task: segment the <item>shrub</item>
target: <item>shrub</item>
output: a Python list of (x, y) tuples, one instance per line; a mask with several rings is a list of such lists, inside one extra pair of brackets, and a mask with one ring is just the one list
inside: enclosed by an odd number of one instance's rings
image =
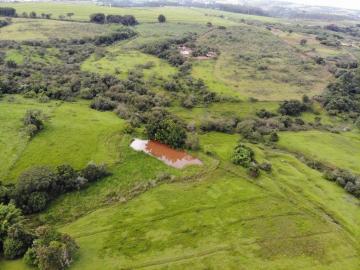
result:
[(200, 148), (200, 144), (198, 136), (195, 134), (191, 133), (191, 134), (187, 136), (185, 143), (185, 147), (190, 150), (199, 150)]
[(272, 132), (270, 135), (269, 139), (271, 142), (275, 142), (279, 141), (279, 137), (277, 133), (276, 132)]
[(40, 110), (27, 110), (25, 115), (23, 119), (23, 121), (25, 128), (27, 134), (31, 137), (32, 137), (37, 134), (37, 133), (43, 129), (44, 123), (43, 125), (44, 116)]
[(162, 14), (161, 13), (158, 17), (158, 22), (161, 23), (165, 23), (166, 21), (166, 17)]
[(107, 111), (115, 109), (116, 103), (109, 98), (101, 96), (95, 98), (90, 105), (91, 108), (96, 110), (103, 111)]
[(268, 111), (265, 109), (261, 109), (260, 111), (256, 112), (256, 115), (260, 118), (270, 118), (275, 116), (277, 115), (273, 113), (269, 111)]
[(295, 116), (299, 116), (301, 113), (307, 110), (307, 106), (303, 103), (297, 100), (286, 100), (281, 104), (279, 108), (279, 112), (283, 115)]
[(24, 247), (23, 248), (23, 243), (21, 240), (12, 238), (6, 238), (3, 244), (3, 248), (4, 256), (6, 259), (14, 259), (22, 256), (25, 252), (27, 250), (23, 251)]
[(103, 164), (98, 165), (94, 163), (89, 163), (85, 168), (81, 170), (80, 174), (90, 182), (93, 182), (98, 180), (109, 175), (110, 175), (105, 165)]
[(105, 22), (105, 14), (101, 13), (94, 13), (96, 14), (91, 14), (90, 17), (90, 22), (101, 24), (104, 24)]
[(36, 233), (37, 238), (38, 239), (34, 240), (32, 248), (28, 250), (25, 256), (25, 260), (29, 265), (36, 266), (42, 270), (52, 269), (61, 270), (66, 268), (70, 266), (77, 251), (79, 247), (73, 239), (68, 235), (60, 233), (49, 227), (44, 226), (37, 228)]
[(260, 176), (260, 171), (259, 167), (256, 163), (252, 162), (248, 167), (247, 171), (250, 176), (254, 178), (256, 178)]
[(240, 165), (247, 168), (254, 160), (254, 153), (252, 149), (241, 143), (235, 147), (232, 157), (232, 162), (237, 165)]
[(265, 162), (263, 164), (262, 162), (259, 166), (260, 169), (266, 171), (266, 172), (270, 172), (272, 170), (272, 166), (271, 163)]

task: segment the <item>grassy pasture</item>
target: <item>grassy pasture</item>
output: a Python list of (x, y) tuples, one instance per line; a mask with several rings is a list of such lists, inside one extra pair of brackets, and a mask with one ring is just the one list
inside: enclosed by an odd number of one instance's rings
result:
[[(246, 268), (259, 269), (274, 269), (279, 266), (308, 268), (316, 264), (319, 270), (346, 264), (349, 269), (357, 265), (356, 258), (342, 259), (343, 256), (352, 256), (356, 254), (340, 233), (336, 232), (335, 227), (322, 219), (315, 218), (293, 205), (261, 191), (258, 187), (233, 176), (225, 175), (221, 176), (220, 172), (212, 176), (217, 180), (211, 180), (195, 185), (182, 184), (164, 185), (143, 195), (123, 207), (115, 206), (96, 211), (66, 226), (62, 230), (74, 236), (82, 247), (78, 262), (77, 260), (72, 269), (97, 269), (102, 266), (107, 269), (151, 267), (155, 269), (204, 269), (204, 267), (227, 268), (231, 269), (240, 264)], [(334, 248), (331, 244), (334, 240), (338, 243)], [(309, 231), (313, 232), (313, 236), (307, 236)], [(279, 237), (283, 241), (276, 241)]]
[(194, 76), (203, 76), (205, 80), (209, 80), (209, 85), (220, 93), (229, 94), (233, 91), (233, 95), (240, 97), (253, 97), (263, 100), (268, 100), (277, 101), (286, 98), (299, 98), (305, 94), (311, 96), (321, 93), (328, 82), (330, 75), (328, 71), (323, 67), (317, 65), (310, 59), (301, 55), (297, 51), (267, 30), (262, 29), (258, 27), (249, 26), (244, 24), (242, 27), (234, 27), (227, 30), (217, 30), (211, 31), (201, 37), (198, 42), (202, 44), (208, 44), (212, 46), (216, 46), (222, 52), (217, 61), (208, 61), (195, 64), (193, 72)]
[(33, 19), (28, 19), (16, 18), (11, 25), (4, 27), (0, 29), (0, 40), (13, 40), (17, 41), (30, 40), (43, 40), (59, 38), (69, 39), (73, 38), (86, 37), (93, 37), (101, 34), (105, 34), (111, 32), (111, 26), (105, 25), (101, 25), (77, 22), (59, 21), (55, 20)]
[(315, 131), (308, 131), (306, 132), (285, 132), (281, 134), (279, 143), (281, 147), (283, 147), (292, 151), (301, 153), (309, 157), (329, 164), (341, 168), (350, 170), (356, 173), (360, 173), (359, 163), (360, 161), (360, 136), (358, 132), (348, 132), (337, 134)]
[[(186, 268), (201, 269), (208, 267), (221, 267), (231, 269), (239, 264), (252, 269), (276, 269), (280, 267), (298, 267), (306, 269), (316, 266), (316, 269), (337, 269), (345, 265), (349, 269), (355, 269), (359, 261), (356, 252), (356, 242), (351, 241), (359, 236), (359, 211), (353, 198), (348, 196), (342, 189), (322, 179), (318, 172), (311, 170), (289, 155), (267, 149), (255, 148), (258, 161), (270, 159), (274, 167), (273, 173), (263, 175), (257, 182), (249, 181), (243, 170), (229, 164), (230, 155), (238, 137), (217, 133), (201, 135), (202, 146), (213, 152), (221, 162), (220, 168), (206, 176), (199, 183), (189, 183), (165, 184), (146, 193), (124, 205), (115, 205), (98, 210), (62, 227), (62, 230), (74, 236), (82, 247), (79, 259), (74, 265), (74, 269), (96, 269), (102, 265), (108, 269), (148, 267), (158, 269), (182, 269)], [(342, 224), (340, 228), (328, 219), (327, 214)], [(348, 228), (353, 233), (347, 236)], [(333, 241), (338, 242), (336, 246), (331, 245)]]

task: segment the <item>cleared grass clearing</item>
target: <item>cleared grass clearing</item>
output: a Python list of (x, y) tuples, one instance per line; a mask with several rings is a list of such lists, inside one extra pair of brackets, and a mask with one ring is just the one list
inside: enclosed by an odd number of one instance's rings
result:
[(23, 131), (23, 126), (22, 119), (28, 109), (41, 109), (46, 114), (51, 114), (53, 110), (55, 110), (58, 105), (57, 101), (45, 104), (41, 104), (35, 101), (23, 98), (19, 96), (4, 96), (0, 101), (0, 175), (0, 179), (4, 178), (12, 167), (21, 156), (23, 150), (25, 149), (28, 142), (28, 137)]
[[(317, 55), (325, 58), (331, 56), (340, 56), (347, 53), (345, 49), (341, 48), (331, 47), (323, 45), (317, 40), (315, 35), (306, 34), (302, 33), (290, 33), (282, 31), (278, 29), (273, 29), (272, 32), (273, 33), (280, 38), (290, 45), (310, 56), (315, 56)], [(303, 39), (307, 39), (307, 43), (305, 46), (301, 46), (299, 42)]]
[(189, 32), (202, 34), (210, 29), (204, 24), (199, 24), (183, 21), (185, 22), (178, 22), (176, 23), (168, 22), (164, 24), (152, 23), (146, 23), (140, 24), (134, 27), (139, 34), (135, 39), (131, 39), (122, 46), (126, 49), (134, 49), (138, 48), (142, 45), (149, 43), (176, 37), (183, 36)]
[(305, 132), (285, 132), (281, 133), (280, 138), (279, 145), (291, 151), (301, 153), (310, 158), (327, 163), (329, 165), (345, 169), (350, 170), (356, 173), (360, 173), (359, 163), (360, 161), (360, 135), (357, 131), (351, 132), (345, 132), (340, 134), (336, 134), (317, 131), (307, 131)]
[(52, 48), (48, 48), (43, 50), (42, 54), (38, 54), (40, 53), (32, 48), (32, 47), (23, 45), (25, 46), (19, 46), (19, 48), (15, 49), (11, 49), (6, 51), (5, 59), (6, 61), (10, 60), (14, 61), (18, 64), (24, 64), (24, 62), (38, 63), (50, 65), (48, 64), (57, 64), (61, 62), (58, 58), (59, 51), (56, 49)]
[(13, 40), (17, 41), (32, 40), (45, 40), (59, 38), (67, 39), (85, 37), (93, 37), (101, 34), (105, 34), (111, 32), (111, 26), (107, 25), (101, 25), (86, 23), (51, 20), (39, 19), (25, 19), (17, 18), (12, 20), (12, 24), (6, 27), (0, 28), (0, 40)]
[[(54, 166), (66, 163), (78, 168), (84, 167), (90, 161), (107, 163), (111, 164), (117, 161), (118, 154), (115, 147), (117, 140), (116, 134), (122, 130), (124, 121), (118, 118), (115, 114), (108, 112), (103, 113), (90, 109), (87, 102), (78, 102), (76, 103), (59, 103), (49, 114), (49, 119), (45, 125), (45, 129), (35, 136), (26, 146), (11, 164), (11, 170), (7, 173), (10, 180), (14, 181), (19, 174), (30, 167), (38, 165), (45, 165)], [(19, 107), (22, 108), (19, 118), (23, 116), (27, 107)], [(33, 107), (42, 109), (41, 105), (34, 103)], [(14, 145), (18, 144), (15, 140)]]
[(101, 12), (107, 14), (116, 14), (123, 15), (130, 14), (135, 16), (140, 23), (157, 22), (157, 18), (159, 14), (164, 14), (169, 22), (181, 22), (206, 24), (208, 21), (215, 25), (223, 25), (228, 26), (233, 25), (237, 25), (237, 23), (217, 16), (206, 16), (210, 12), (214, 12), (219, 15), (223, 13), (206, 9), (175, 7), (153, 7), (149, 8), (145, 7), (135, 8), (124, 8), (100, 6), (93, 4), (83, 4), (79, 7), (80, 2), (76, 4), (60, 3), (1, 3), (0, 6), (14, 7), (18, 13), (35, 11), (37, 14), (48, 13), (51, 9), (52, 16), (57, 19), (59, 15), (65, 15), (70, 12), (76, 13), (72, 18), (73, 20), (88, 21), (91, 14)]
[[(121, 45), (116, 45), (107, 49), (103, 57), (94, 54), (90, 57), (82, 64), (81, 69), (85, 71), (102, 74), (109, 74), (116, 75), (124, 80), (127, 76), (129, 71), (134, 70), (142, 70), (146, 79), (153, 76), (159, 76), (166, 78), (176, 73), (176, 69), (168, 64), (167, 62), (156, 57), (150, 55), (144, 54), (138, 51), (128, 51), (121, 48)], [(144, 68), (143, 65), (150, 64), (149, 68)]]
[(192, 121), (198, 124), (204, 119), (211, 117), (225, 117), (229, 118), (234, 117), (244, 118), (248, 117), (255, 116), (257, 111), (264, 109), (275, 113), (278, 107), (278, 102), (251, 102), (245, 101), (243, 102), (235, 102), (229, 103), (225, 102), (214, 103), (206, 107), (196, 107), (191, 109), (187, 109), (183, 107), (177, 106), (171, 106), (168, 110), (181, 118), (189, 122)]

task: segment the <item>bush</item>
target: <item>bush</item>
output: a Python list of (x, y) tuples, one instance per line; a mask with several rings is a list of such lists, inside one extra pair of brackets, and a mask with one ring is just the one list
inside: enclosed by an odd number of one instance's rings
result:
[(279, 108), (279, 112), (283, 115), (295, 116), (299, 116), (301, 113), (307, 110), (307, 106), (303, 103), (297, 100), (286, 100), (281, 104)]
[(270, 172), (272, 170), (272, 166), (271, 163), (265, 162), (263, 164), (262, 162), (259, 166), (260, 169), (266, 171), (266, 172)]
[(109, 98), (101, 96), (95, 98), (90, 105), (91, 108), (96, 110), (103, 111), (107, 111), (115, 109), (116, 103)]
[(260, 171), (259, 167), (256, 163), (252, 162), (248, 167), (247, 171), (250, 176), (254, 178), (256, 178), (260, 176)]
[(73, 239), (68, 235), (60, 233), (49, 227), (43, 226), (36, 229), (36, 235), (38, 239), (34, 240), (32, 248), (28, 250), (25, 256), (25, 260), (28, 264), (32, 266), (36, 266), (42, 270), (52, 269), (61, 270), (66, 268), (70, 266), (77, 251), (79, 247)]
[(90, 17), (90, 22), (101, 24), (104, 24), (105, 22), (105, 14), (101, 13), (94, 13), (96, 14), (91, 14)]
[(275, 132), (273, 132), (271, 133), (269, 138), (270, 142), (275, 142), (279, 141), (279, 137), (277, 133)]
[(191, 132), (191, 134), (187, 136), (185, 144), (185, 147), (190, 150), (199, 150), (200, 148), (200, 144), (198, 136), (196, 134), (192, 134)]
[(249, 167), (250, 165), (254, 160), (254, 153), (252, 149), (241, 143), (235, 147), (234, 152), (231, 159), (234, 164), (243, 166), (244, 167)]
[(268, 111), (265, 109), (261, 109), (260, 111), (256, 112), (256, 115), (260, 118), (270, 118), (275, 116), (277, 115), (273, 113), (269, 111)]
[(44, 126), (43, 122), (44, 118), (42, 111), (38, 110), (28, 110), (25, 115), (23, 121), (25, 128), (26, 133), (31, 137), (35, 136), (38, 132), (42, 130)]
[(166, 21), (166, 17), (162, 14), (161, 13), (158, 17), (158, 22), (161, 23), (165, 23)]
[(20, 257), (24, 255), (26, 251), (31, 244), (31, 238), (28, 238), (29, 241), (30, 239), (30, 243), (20, 238), (13, 238), (10, 237), (6, 238), (3, 244), (3, 248), (4, 256), (7, 259), (15, 259)]
[(80, 174), (86, 179), (90, 182), (93, 182), (98, 180), (102, 178), (110, 175), (105, 165), (103, 164), (98, 165), (94, 163), (89, 163), (85, 168), (81, 170)]

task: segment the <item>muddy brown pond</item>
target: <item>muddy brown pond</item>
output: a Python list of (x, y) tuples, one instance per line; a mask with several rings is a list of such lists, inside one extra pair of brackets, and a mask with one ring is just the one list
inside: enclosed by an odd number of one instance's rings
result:
[(183, 151), (173, 149), (167, 145), (153, 140), (148, 140), (134, 139), (131, 144), (130, 147), (137, 151), (142, 151), (162, 161), (166, 164), (173, 167), (178, 168), (182, 168), (188, 165), (202, 165), (202, 161), (190, 155)]

